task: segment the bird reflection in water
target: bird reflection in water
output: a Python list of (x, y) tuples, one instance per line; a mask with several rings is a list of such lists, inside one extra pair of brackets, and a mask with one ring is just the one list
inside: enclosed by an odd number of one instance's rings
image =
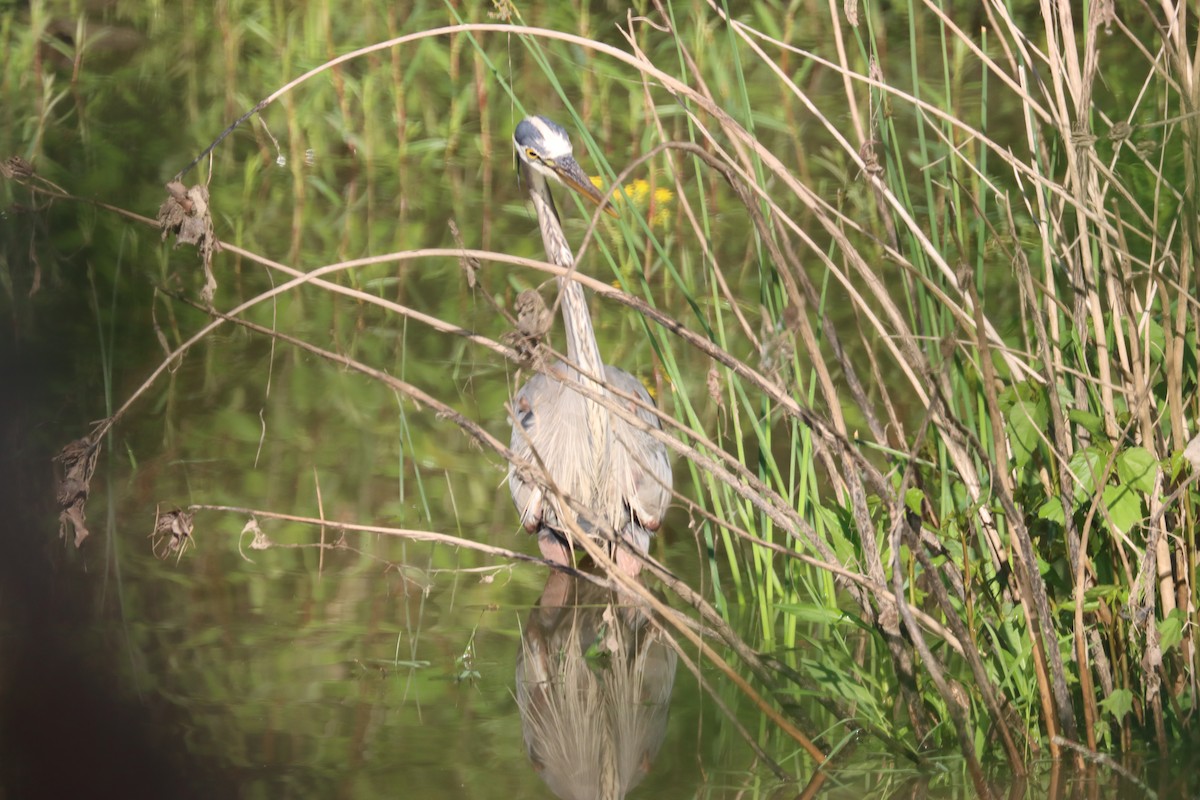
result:
[(612, 800), (623, 797), (645, 777), (663, 742), (678, 655), (643, 610), (626, 604), (612, 591), (554, 569), (539, 600), (526, 621), (516, 665), (516, 691), (525, 748), (532, 765), (554, 794), (565, 800)]

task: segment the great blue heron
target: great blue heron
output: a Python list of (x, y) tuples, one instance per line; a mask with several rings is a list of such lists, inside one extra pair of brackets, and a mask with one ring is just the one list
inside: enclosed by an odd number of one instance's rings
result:
[[(610, 529), (635, 550), (646, 553), (651, 534), (660, 527), (670, 499), (672, 472), (664, 445), (602, 404), (577, 392), (572, 386), (584, 386), (618, 403), (625, 402), (647, 427), (661, 428), (656, 415), (619, 396), (630, 395), (650, 406), (653, 402), (643, 385), (628, 372), (602, 363), (583, 288), (569, 276), (558, 278), (568, 357), (551, 368), (556, 377), (538, 373), (519, 390), (513, 401), (512, 450), (525, 461), (544, 464), (555, 487), (588, 511), (578, 515), (543, 483), (510, 465), (509, 486), (526, 531), (537, 532), (542, 556), (559, 564), (573, 563), (567, 529), (571, 520), (593, 536)], [(566, 130), (542, 116), (531, 116), (516, 126), (514, 144), (536, 213), (547, 259), (562, 268), (573, 269), (575, 258), (562, 230), (548, 184), (550, 179), (577, 191), (598, 204), (603, 198), (576, 162)], [(619, 546), (611, 551), (620, 569), (637, 575), (642, 561)]]

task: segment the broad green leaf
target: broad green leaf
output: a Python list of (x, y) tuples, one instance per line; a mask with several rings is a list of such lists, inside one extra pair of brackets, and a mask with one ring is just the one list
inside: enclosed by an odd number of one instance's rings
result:
[(920, 515), (922, 511), (922, 503), (925, 497), (924, 492), (917, 488), (909, 488), (906, 493), (905, 498), (905, 504), (908, 510), (914, 514)]
[(1148, 494), (1153, 491), (1158, 467), (1158, 462), (1149, 451), (1142, 447), (1131, 447), (1117, 454), (1116, 465), (1117, 471), (1123, 483), (1129, 485), (1137, 491)]
[(1103, 419), (1098, 415), (1086, 410), (1073, 409), (1068, 412), (1068, 419), (1082, 427), (1095, 437), (1102, 438), (1106, 436), (1105, 428)]
[(1063, 506), (1059, 496), (1055, 495), (1047, 499), (1040, 507), (1038, 511), (1038, 518), (1057, 523), (1061, 525), (1065, 524), (1065, 516)]
[(1165, 353), (1165, 335), (1164, 330), (1160, 324), (1152, 318), (1147, 320), (1146, 335), (1146, 341), (1151, 358), (1156, 363), (1162, 365)]
[(1100, 707), (1115, 719), (1119, 721), (1132, 710), (1133, 698), (1133, 693), (1128, 689), (1120, 688), (1122, 689), (1116, 689), (1105, 699), (1100, 702)]
[(1105, 456), (1096, 445), (1076, 452), (1071, 458), (1068, 465), (1076, 480), (1076, 488), (1073, 506), (1078, 509), (1084, 502), (1090, 502), (1096, 491), (1096, 483), (1105, 464)]
[(1085, 598), (1088, 600), (1104, 600), (1112, 604), (1123, 604), (1127, 599), (1128, 595), (1128, 591), (1126, 587), (1114, 584), (1101, 584), (1093, 587), (1085, 591)]
[(1039, 446), (1047, 421), (1047, 411), (1036, 403), (1022, 400), (1015, 403), (1009, 411), (1006, 423), (1007, 433), (1015, 465), (1019, 470), (1028, 463)]
[(1158, 630), (1160, 638), (1160, 648), (1164, 654), (1171, 649), (1179, 644), (1182, 638), (1184, 615), (1182, 609), (1176, 608), (1164, 619), (1158, 623)]
[(1109, 485), (1104, 487), (1103, 496), (1103, 504), (1107, 512), (1108, 518), (1116, 529), (1122, 533), (1128, 534), (1131, 529), (1143, 519), (1141, 497), (1126, 485)]
[(961, 563), (963, 559), (963, 548), (958, 528), (953, 522), (949, 522), (946, 527), (939, 533), (938, 538), (942, 545), (945, 549), (949, 558), (955, 563)]
[(1180, 477), (1190, 473), (1192, 469), (1189, 461), (1183, 455), (1183, 451), (1175, 451), (1168, 457), (1166, 468), (1169, 476), (1172, 481), (1178, 481)]

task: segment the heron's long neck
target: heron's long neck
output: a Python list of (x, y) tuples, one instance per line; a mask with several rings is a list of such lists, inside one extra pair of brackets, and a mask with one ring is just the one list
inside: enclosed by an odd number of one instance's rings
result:
[[(593, 378), (603, 382), (604, 368), (582, 285), (569, 277), (558, 277), (567, 346), (568, 361), (579, 369), (584, 379)], [(544, 178), (529, 170), (530, 194), (538, 215), (540, 230), (547, 258), (560, 267), (570, 270), (575, 267), (572, 250), (563, 233), (555, 207)]]
[(591, 320), (587, 308), (587, 301), (581, 285), (576, 281), (566, 278), (558, 278), (566, 336), (568, 360), (579, 368), (585, 377), (592, 377), (602, 381), (604, 377), (604, 368)]
[[(604, 392), (605, 372), (582, 286), (568, 275), (558, 278), (567, 345), (568, 360), (578, 371), (577, 379), (580, 385), (596, 392)], [(539, 226), (548, 260), (570, 271), (574, 266), (573, 253), (562, 231), (552, 197), (542, 176), (528, 170), (530, 194), (538, 215)], [(608, 410), (591, 397), (583, 396), (587, 424), (592, 445), (593, 462), (590, 466), (593, 500), (606, 497), (611, 478), (608, 460), (610, 431)], [(615, 526), (616, 516), (604, 521)]]

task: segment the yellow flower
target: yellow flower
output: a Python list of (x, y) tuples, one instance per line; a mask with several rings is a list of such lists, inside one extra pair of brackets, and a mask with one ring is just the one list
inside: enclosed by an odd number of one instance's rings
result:
[[(646, 215), (647, 220), (651, 227), (664, 227), (670, 222), (672, 215), (671, 204), (675, 196), (671, 190), (661, 187), (655, 189), (651, 199), (651, 185), (646, 179), (637, 179), (623, 187), (624, 195), (619, 191), (615, 191), (612, 196), (613, 205), (619, 207), (624, 204), (626, 196), (637, 211)], [(591, 175), (590, 180), (599, 189), (604, 190), (603, 178)]]

